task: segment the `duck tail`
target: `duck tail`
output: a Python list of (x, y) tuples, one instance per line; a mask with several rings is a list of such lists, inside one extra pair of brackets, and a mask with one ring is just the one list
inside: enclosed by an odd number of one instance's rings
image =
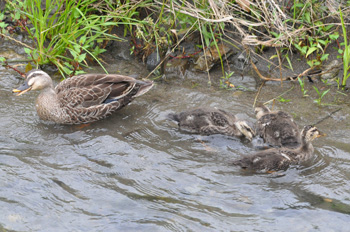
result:
[(138, 91), (136, 95), (134, 95), (134, 97), (138, 97), (144, 94), (150, 90), (153, 86), (154, 85), (153, 81), (146, 80), (144, 81), (139, 81), (135, 82), (139, 85), (139, 87)]
[(168, 119), (173, 120), (177, 122), (181, 121), (180, 120), (179, 115), (175, 113), (169, 113), (167, 116)]
[(250, 163), (248, 159), (242, 158), (244, 159), (240, 159), (236, 160), (230, 162), (231, 165), (239, 166), (244, 169), (248, 168), (250, 165)]

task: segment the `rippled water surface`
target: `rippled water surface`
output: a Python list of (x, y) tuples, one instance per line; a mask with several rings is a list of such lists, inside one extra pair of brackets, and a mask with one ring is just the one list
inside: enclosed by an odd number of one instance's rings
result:
[[(230, 160), (255, 152), (253, 146), (246, 141), (219, 135), (211, 136), (190, 135), (178, 131), (176, 124), (166, 119), (168, 113), (201, 106), (219, 107), (236, 113), (239, 117), (254, 121), (253, 106), (256, 92), (227, 91), (214, 87), (206, 87), (206, 76), (201, 77), (204, 81), (199, 81), (194, 76), (192, 82), (174, 79), (158, 81), (152, 90), (109, 118), (85, 127), (56, 125), (39, 120), (33, 104), (38, 93), (33, 92), (17, 97), (11, 93), (11, 89), (18, 86), (22, 80), (13, 72), (1, 68), (0, 79), (1, 134), (0, 139), (0, 231), (274, 231), (342, 231), (350, 225), (350, 118), (348, 106), (319, 107), (308, 99), (296, 98), (294, 90), (285, 97), (292, 99), (290, 103), (277, 103), (276, 108), (291, 112), (300, 126), (314, 123), (325, 118), (317, 127), (328, 135), (314, 142), (315, 156), (307, 165), (291, 168), (280, 175), (247, 173), (229, 165)], [(285, 83), (284, 87), (272, 85), (263, 88), (258, 101), (264, 102), (292, 87)], [(143, 67), (129, 64), (120, 64), (126, 68), (110, 67), (110, 71), (129, 75), (142, 76)], [(327, 118), (338, 107), (342, 108)]]

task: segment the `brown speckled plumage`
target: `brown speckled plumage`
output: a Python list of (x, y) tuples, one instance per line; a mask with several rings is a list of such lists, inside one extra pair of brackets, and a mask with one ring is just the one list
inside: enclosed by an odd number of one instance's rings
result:
[(256, 118), (257, 116), (256, 130), (256, 134), (264, 139), (264, 142), (270, 145), (280, 147), (285, 147), (294, 148), (299, 146), (301, 141), (300, 140), (300, 132), (298, 126), (290, 115), (282, 111), (271, 111), (265, 106), (255, 107)]
[(254, 135), (254, 132), (248, 124), (244, 121), (239, 119), (234, 115), (230, 113), (220, 109), (212, 108), (200, 108), (186, 111), (176, 114), (169, 114), (169, 118), (178, 122), (179, 129), (186, 132), (206, 135), (217, 134), (222, 134), (230, 136), (243, 137), (245, 136), (247, 139), (251, 140)]
[(146, 93), (154, 84), (150, 81), (140, 81), (127, 76), (112, 74), (86, 74), (72, 77), (60, 82), (54, 89), (50, 76), (46, 73), (40, 70), (31, 70), (26, 77), (25, 83), (17, 89), (12, 92), (18, 92), (19, 95), (30, 90), (42, 90), (36, 101), (36, 109), (40, 118), (43, 120), (51, 121), (62, 124), (80, 124), (93, 122), (104, 118), (128, 104), (136, 97)]
[(275, 171), (282, 170), (286, 170), (290, 165), (297, 164), (304, 161), (309, 160), (312, 156), (314, 149), (311, 143), (314, 139), (323, 135), (316, 127), (312, 126), (305, 126), (302, 132), (301, 143), (298, 147), (293, 149), (289, 148), (271, 148), (266, 150), (260, 151), (254, 154), (235, 161), (234, 160), (233, 165), (237, 165), (245, 169), (250, 169), (263, 172)]

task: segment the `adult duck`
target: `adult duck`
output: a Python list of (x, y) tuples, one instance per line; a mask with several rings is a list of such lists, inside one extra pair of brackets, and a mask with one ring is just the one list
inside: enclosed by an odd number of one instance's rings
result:
[(149, 81), (141, 81), (131, 77), (114, 74), (85, 74), (68, 78), (61, 82), (54, 88), (53, 82), (50, 76), (45, 72), (39, 69), (35, 69), (28, 72), (24, 83), (19, 87), (13, 91), (17, 96), (32, 90), (42, 90), (36, 100), (36, 109), (40, 119), (61, 124), (75, 124), (90, 123), (104, 118), (125, 106), (137, 97), (149, 91), (153, 87), (153, 82)]

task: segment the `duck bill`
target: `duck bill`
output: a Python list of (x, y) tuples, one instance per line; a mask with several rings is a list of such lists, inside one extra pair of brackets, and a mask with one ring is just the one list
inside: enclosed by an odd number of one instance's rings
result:
[(31, 90), (32, 89), (31, 85), (30, 87), (26, 81), (25, 83), (24, 83), (19, 87), (17, 89), (13, 89), (12, 91), (13, 93), (17, 93), (16, 96), (19, 96)]
[(317, 138), (326, 136), (326, 134), (322, 132), (319, 132), (318, 136), (317, 134)]

